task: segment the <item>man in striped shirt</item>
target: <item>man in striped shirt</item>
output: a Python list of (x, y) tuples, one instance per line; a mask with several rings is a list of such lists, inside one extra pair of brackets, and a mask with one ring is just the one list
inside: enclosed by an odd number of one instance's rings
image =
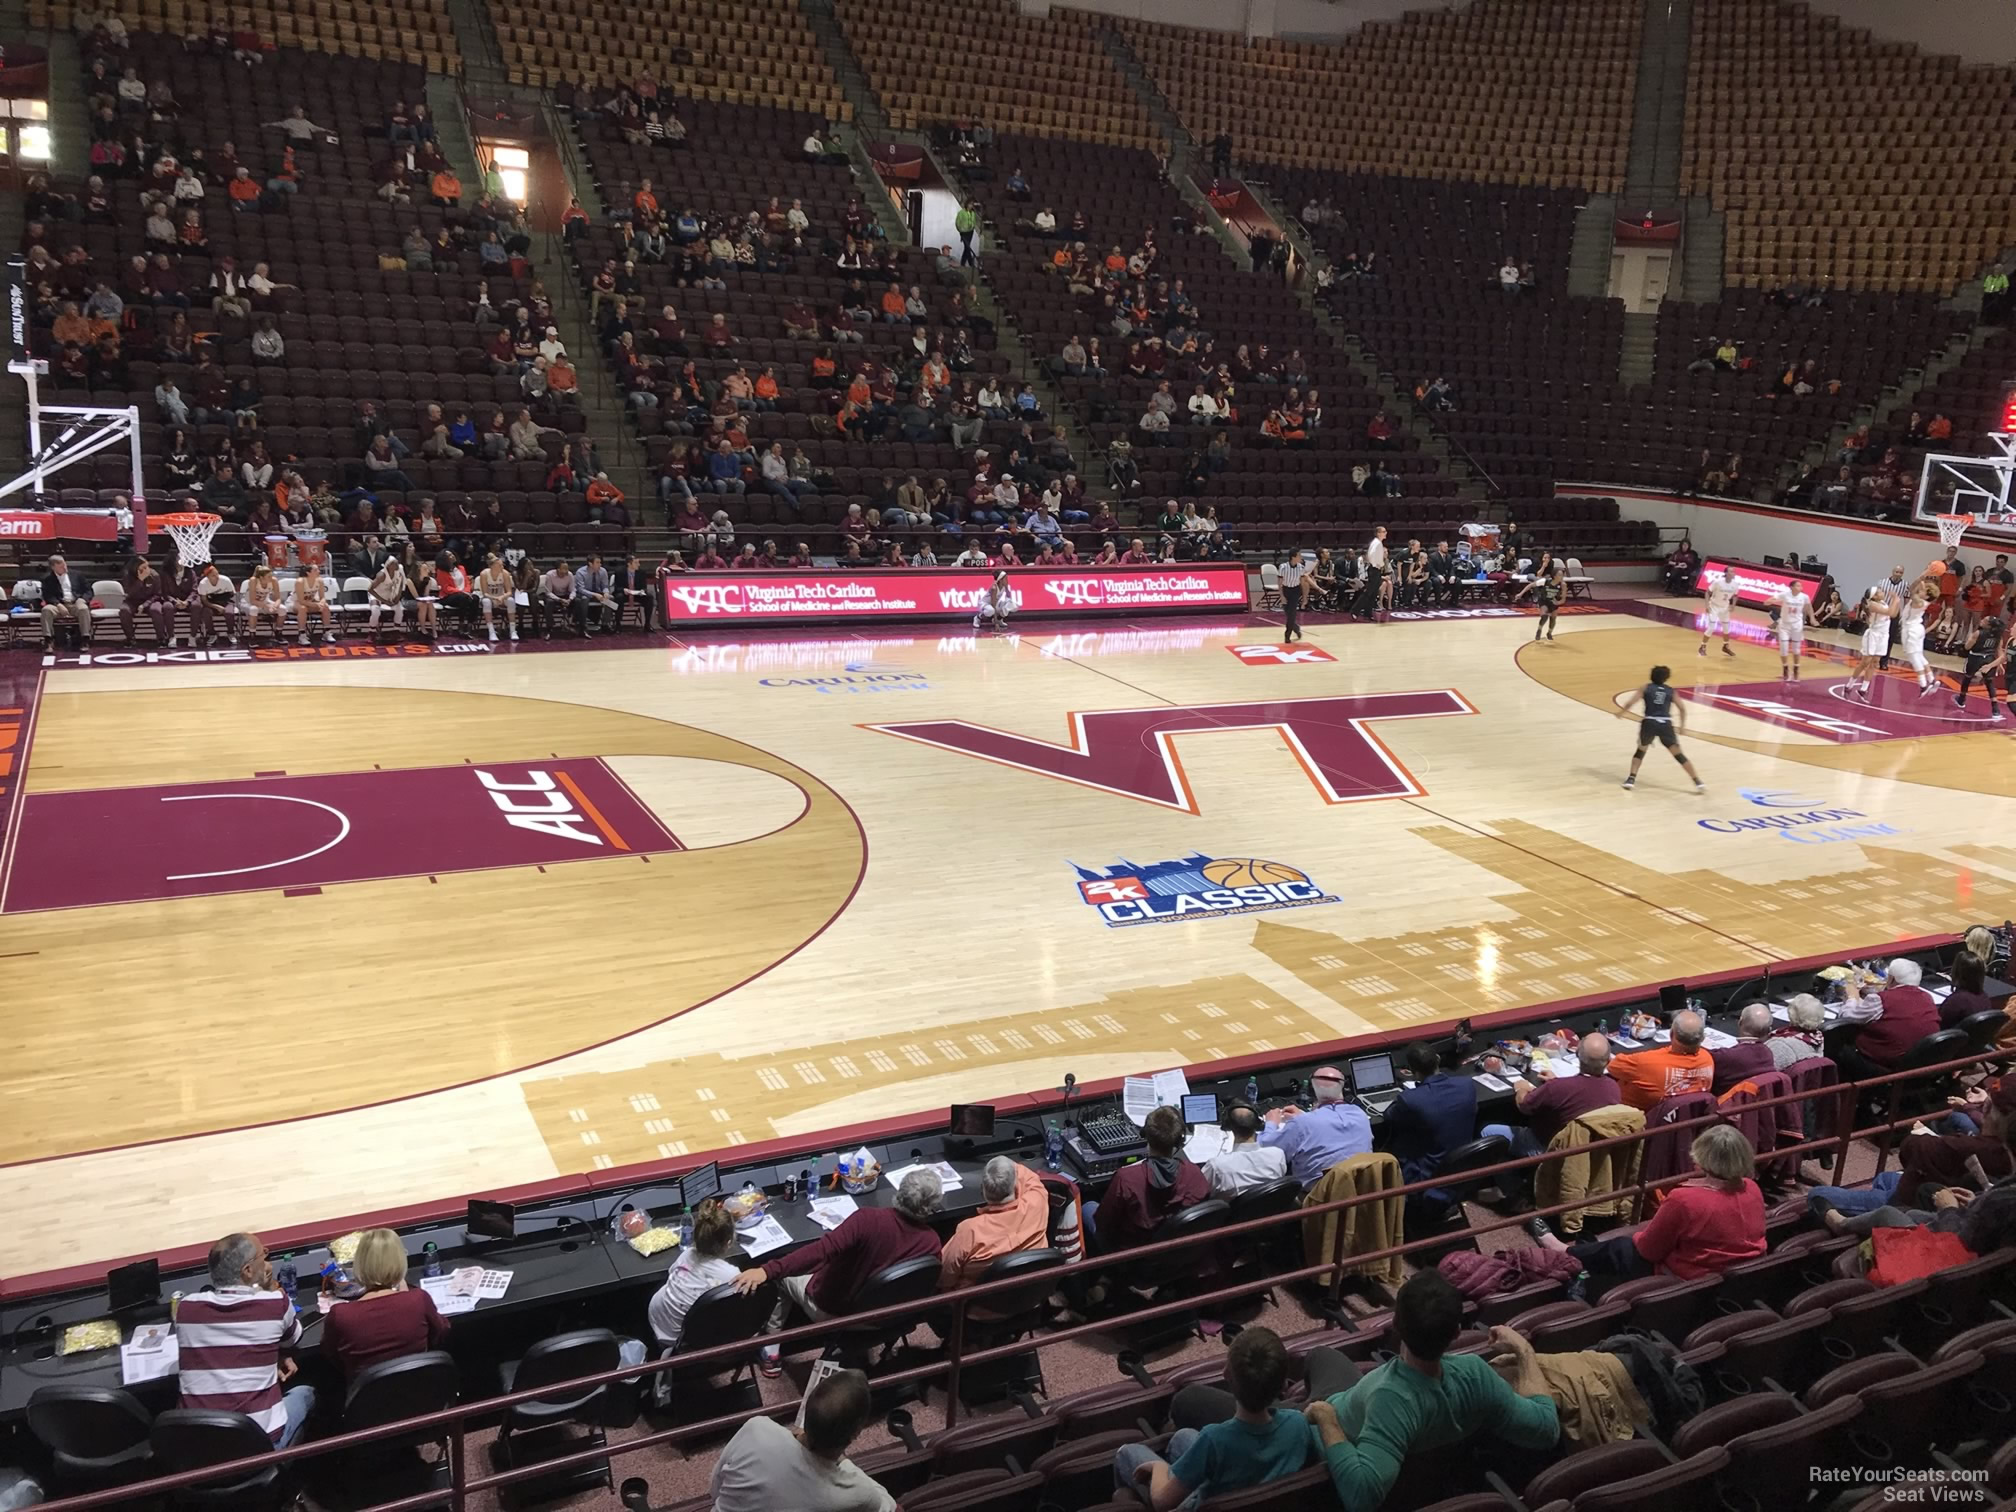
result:
[(179, 1341), (181, 1406), (186, 1409), (242, 1412), (267, 1431), (277, 1447), (286, 1447), (299, 1436), (315, 1403), (314, 1387), (299, 1383), (282, 1392), (282, 1384), (297, 1374), (297, 1362), (284, 1352), (298, 1344), (302, 1331), (291, 1300), (276, 1287), (265, 1244), (254, 1234), (238, 1233), (215, 1242), (207, 1257), (212, 1288), (184, 1298), (176, 1312), (175, 1329)]

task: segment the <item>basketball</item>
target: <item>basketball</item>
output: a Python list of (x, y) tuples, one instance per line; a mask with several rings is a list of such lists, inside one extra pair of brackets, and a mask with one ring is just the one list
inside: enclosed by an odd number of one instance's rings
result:
[(1280, 863), (1249, 858), (1228, 858), (1210, 861), (1202, 869), (1203, 875), (1215, 885), (1232, 887), (1271, 883), (1305, 882), (1309, 879), (1303, 871)]

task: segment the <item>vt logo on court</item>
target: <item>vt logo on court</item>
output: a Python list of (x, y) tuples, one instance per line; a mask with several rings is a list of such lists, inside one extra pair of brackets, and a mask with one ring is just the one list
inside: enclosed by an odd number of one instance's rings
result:
[(959, 720), (867, 724), (863, 728), (1191, 814), (1200, 813), (1177, 754), (1175, 740), (1231, 730), (1275, 730), (1324, 800), (1334, 804), (1423, 795), (1425, 791), (1366, 727), (1373, 722), (1475, 714), (1462, 694), (1446, 689), (1321, 698), (1071, 713), (1068, 744), (1061, 745)]
[(1340, 901), (1312, 882), (1304, 871), (1277, 862), (1252, 858), (1211, 858), (1195, 852), (1183, 859), (1140, 865), (1124, 860), (1102, 872), (1077, 867), (1081, 900), (1096, 908), (1108, 927), (1173, 922), (1189, 917), (1240, 914)]
[(1334, 662), (1335, 658), (1325, 650), (1315, 646), (1259, 644), (1255, 645), (1233, 645), (1225, 648), (1243, 663), (1251, 665)]

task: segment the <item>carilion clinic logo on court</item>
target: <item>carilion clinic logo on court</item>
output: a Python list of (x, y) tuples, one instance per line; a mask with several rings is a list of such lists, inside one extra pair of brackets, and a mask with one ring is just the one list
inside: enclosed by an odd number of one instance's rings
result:
[(1185, 858), (1142, 865), (1124, 859), (1103, 872), (1077, 866), (1081, 900), (1096, 909), (1109, 928), (1175, 921), (1193, 917), (1240, 914), (1337, 902), (1338, 898), (1313, 882), (1304, 871), (1282, 863), (1254, 858), (1213, 858), (1194, 852)]
[(1798, 794), (1776, 790), (1740, 789), (1738, 795), (1753, 806), (1770, 812), (1733, 818), (1696, 820), (1698, 827), (1719, 834), (1771, 832), (1788, 841), (1804, 844), (1829, 844), (1892, 836), (1906, 832), (1852, 808), (1825, 808)]

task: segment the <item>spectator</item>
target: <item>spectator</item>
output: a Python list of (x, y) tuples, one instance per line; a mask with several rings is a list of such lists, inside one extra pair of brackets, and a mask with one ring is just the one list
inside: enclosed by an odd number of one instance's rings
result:
[(1475, 1138), (1477, 1105), (1476, 1086), (1471, 1077), (1443, 1071), (1439, 1051), (1430, 1042), (1418, 1041), (1407, 1047), (1406, 1060), (1413, 1082), (1385, 1111), (1387, 1146), (1400, 1164), (1405, 1182), (1419, 1181), (1436, 1173), (1448, 1151)]
[[(765, 1415), (746, 1420), (719, 1455), (710, 1484), (714, 1512), (778, 1512), (786, 1508), (820, 1512), (896, 1512), (897, 1502), (887, 1491), (845, 1457), (846, 1448), (875, 1415), (867, 1378), (858, 1370), (840, 1370), (819, 1381), (805, 1396), (803, 1428), (794, 1430)], [(807, 153), (810, 157), (816, 134), (808, 140)]]
[(648, 1316), (656, 1341), (668, 1351), (677, 1347), (686, 1315), (695, 1301), (711, 1289), (735, 1280), (741, 1269), (727, 1257), (737, 1249), (734, 1221), (718, 1200), (704, 1200), (694, 1214), (692, 1244), (681, 1250), (668, 1270), (665, 1281), (649, 1302)]
[[(1310, 1432), (1301, 1412), (1276, 1405), (1288, 1379), (1289, 1356), (1278, 1335), (1264, 1326), (1242, 1329), (1227, 1351), (1224, 1376), (1229, 1393), (1187, 1393), (1185, 1406), (1194, 1411), (1220, 1396), (1230, 1397), (1228, 1415), (1201, 1427), (1179, 1426), (1160, 1455), (1144, 1444), (1125, 1445), (1115, 1452), (1115, 1477), (1122, 1491), (1133, 1490), (1156, 1512), (1198, 1507), (1205, 1499), (1284, 1478), (1301, 1471), (1311, 1454)], [(1318, 1351), (1345, 1362), (1336, 1351)]]
[(1576, 1257), (1589, 1277), (1612, 1281), (1659, 1274), (1687, 1280), (1720, 1273), (1729, 1266), (1765, 1253), (1764, 1203), (1754, 1178), (1754, 1153), (1747, 1139), (1733, 1125), (1723, 1124), (1704, 1129), (1689, 1149), (1698, 1175), (1667, 1191), (1651, 1222), (1631, 1231), (1568, 1245), (1552, 1233), (1544, 1219), (1531, 1219), (1529, 1229), (1544, 1248)]
[(1556, 1405), (1540, 1375), (1531, 1345), (1509, 1328), (1493, 1328), (1491, 1338), (1499, 1357), (1446, 1353), (1463, 1325), (1464, 1298), (1446, 1278), (1433, 1269), (1417, 1272), (1397, 1291), (1391, 1324), (1401, 1343), (1398, 1355), (1365, 1372), (1346, 1390), (1324, 1397), (1313, 1394), (1305, 1413), (1344, 1508), (1375, 1509), (1385, 1500), (1407, 1459), (1488, 1435), (1519, 1449), (1551, 1450), (1560, 1436)]
[(1819, 999), (1810, 994), (1797, 994), (1787, 1002), (1788, 1022), (1784, 1027), (1774, 1029), (1766, 1042), (1772, 1054), (1774, 1069), (1783, 1071), (1800, 1061), (1824, 1055), (1823, 1027), (1825, 1020), (1825, 1010)]
[[(905, 1174), (893, 1207), (860, 1207), (823, 1238), (757, 1268), (742, 1271), (734, 1281), (745, 1296), (774, 1280), (780, 1293), (765, 1328), (772, 1333), (783, 1330), (794, 1306), (815, 1322), (848, 1311), (866, 1282), (883, 1269), (914, 1258), (939, 1255), (943, 1246), (930, 1224), (942, 1203), (942, 1185), (936, 1173), (925, 1166)], [(760, 1369), (773, 1379), (782, 1373), (777, 1345), (763, 1348)]]
[(1610, 1073), (1621, 1092), (1621, 1101), (1643, 1112), (1666, 1098), (1710, 1089), (1714, 1078), (1714, 1062), (1702, 1046), (1705, 1035), (1705, 1020), (1699, 1012), (1690, 1009), (1677, 1012), (1670, 1023), (1670, 1043), (1618, 1057), (1611, 1064)]
[(1713, 1067), (1712, 1091), (1718, 1098), (1739, 1083), (1778, 1070), (1777, 1061), (1769, 1045), (1773, 1025), (1769, 1004), (1760, 1000), (1745, 1006), (1739, 1015), (1736, 1044), (1711, 1052)]
[(1951, 990), (1945, 1000), (1939, 1004), (1938, 1021), (1940, 1028), (1956, 1027), (1965, 1019), (1975, 1014), (1994, 1011), (1996, 1006), (1984, 992), (1986, 969), (1980, 957), (1964, 951), (1956, 957), (1950, 970)]
[(361, 461), (371, 490), (375, 492), (391, 489), (414, 491), (416, 486), (400, 467), (399, 459), (392, 454), (389, 436), (381, 434), (373, 438)]
[(1830, 1050), (1844, 1080), (1859, 1080), (1887, 1073), (1924, 1037), (1939, 1029), (1938, 1007), (1921, 985), (1922, 970), (1916, 961), (1901, 957), (1890, 961), (1882, 990), (1864, 993), (1857, 1001), (1843, 1003), (1837, 1013), (1837, 1030), (1859, 1030), (1851, 1039), (1846, 1036)]
[(268, 1433), (277, 1448), (285, 1448), (299, 1436), (314, 1406), (315, 1390), (306, 1384), (282, 1387), (297, 1374), (298, 1365), (287, 1352), (300, 1342), (302, 1328), (291, 1298), (277, 1289), (264, 1244), (255, 1234), (237, 1233), (213, 1243), (207, 1258), (211, 1287), (183, 1298), (174, 1321), (180, 1346), (180, 1404), (185, 1410), (243, 1412)]
[(984, 1204), (974, 1215), (961, 1222), (941, 1252), (940, 1290), (949, 1290), (980, 1281), (993, 1261), (1007, 1254), (1043, 1248), (1047, 1240), (1049, 1209), (1048, 1191), (1033, 1169), (1003, 1156), (996, 1156), (985, 1165), (980, 1188)]
[(371, 1366), (399, 1357), (441, 1348), (450, 1328), (425, 1289), (409, 1289), (407, 1278), (409, 1263), (402, 1241), (394, 1231), (383, 1227), (366, 1230), (360, 1237), (350, 1271), (366, 1289), (362, 1296), (330, 1311), (325, 1320), (322, 1341), (324, 1354), (333, 1356), (346, 1383), (353, 1384), (360, 1373)]
[(1262, 1119), (1252, 1107), (1240, 1103), (1228, 1110), (1222, 1122), (1232, 1139), (1231, 1147), (1205, 1163), (1203, 1167), (1213, 1196), (1228, 1199), (1243, 1191), (1284, 1177), (1287, 1173), (1287, 1162), (1282, 1150), (1259, 1144)]
[(1258, 1139), (1262, 1145), (1282, 1151), (1291, 1172), (1307, 1191), (1331, 1168), (1344, 1160), (1372, 1151), (1371, 1120), (1361, 1108), (1345, 1101), (1343, 1072), (1328, 1066), (1317, 1069), (1312, 1079), (1315, 1105), (1307, 1112), (1294, 1105), (1270, 1111)]
[[(1621, 1087), (1608, 1073), (1613, 1051), (1607, 1035), (1592, 1033), (1583, 1037), (1578, 1046), (1578, 1075), (1552, 1076), (1545, 1056), (1536, 1057), (1529, 1068), (1532, 1079), (1515, 1075), (1512, 1079), (1515, 1105), (1528, 1122), (1516, 1127), (1503, 1124), (1485, 1125), (1480, 1134), (1506, 1138), (1513, 1158), (1539, 1155), (1571, 1121), (1599, 1108), (1614, 1106), (1625, 1102)], [(1532, 1188), (1531, 1168), (1516, 1178), (1527, 1192)], [(1495, 1072), (1503, 1068), (1495, 1059), (1486, 1060), (1485, 1070)]]
[(1142, 1128), (1148, 1156), (1114, 1174), (1102, 1201), (1083, 1203), (1083, 1213), (1089, 1247), (1103, 1253), (1133, 1247), (1149, 1240), (1162, 1220), (1209, 1198), (1210, 1184), (1203, 1171), (1182, 1154), (1184, 1124), (1174, 1108), (1158, 1107), (1149, 1112)]

